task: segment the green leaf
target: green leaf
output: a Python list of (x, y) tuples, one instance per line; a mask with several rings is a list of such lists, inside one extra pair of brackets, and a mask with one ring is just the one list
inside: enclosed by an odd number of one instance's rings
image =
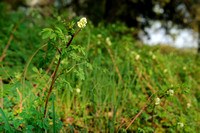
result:
[(53, 31), (54, 30), (50, 28), (46, 28), (44, 29), (43, 29), (41, 33), (42, 37), (42, 39), (46, 39), (50, 37), (52, 35)]
[(39, 70), (35, 67), (33, 67), (32, 70), (37, 73), (39, 73)]
[(7, 129), (9, 132), (9, 133), (13, 133), (13, 130), (12, 130), (8, 121), (5, 115), (3, 110), (1, 109), (3, 108), (0, 108), (0, 112), (3, 119), (5, 123), (5, 125)]
[(50, 39), (52, 39), (56, 40), (57, 35), (54, 33), (53, 33), (50, 35)]

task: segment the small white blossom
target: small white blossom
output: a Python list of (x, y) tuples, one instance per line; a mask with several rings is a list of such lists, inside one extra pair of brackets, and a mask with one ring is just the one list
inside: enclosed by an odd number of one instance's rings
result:
[(84, 16), (79, 22), (77, 22), (78, 27), (82, 29), (86, 26), (87, 22), (87, 20)]
[(137, 60), (139, 60), (140, 56), (138, 53), (135, 58)]
[(171, 96), (175, 95), (174, 94), (174, 90), (171, 90), (171, 89), (167, 91), (167, 94)]
[(178, 124), (181, 128), (184, 127), (184, 123), (180, 122), (178, 122)]
[(15, 78), (19, 80), (20, 78), (21, 80), (21, 75), (18, 71), (16, 74), (15, 72)]
[(185, 67), (184, 65), (183, 70), (186, 70), (186, 66)]
[(191, 107), (191, 103), (187, 103), (187, 108), (190, 108)]
[(100, 39), (97, 43), (99, 46), (101, 43)]
[(79, 88), (76, 88), (76, 92), (79, 94), (81, 91)]
[(155, 59), (157, 57), (154, 55), (152, 55), (152, 58)]
[(100, 34), (98, 34), (97, 37), (100, 38), (103, 36)]
[(157, 97), (155, 100), (155, 105), (159, 105), (160, 103), (160, 98)]
[(167, 71), (167, 69), (164, 69), (164, 73), (168, 72)]
[(106, 42), (110, 47), (112, 44), (109, 37), (106, 38)]

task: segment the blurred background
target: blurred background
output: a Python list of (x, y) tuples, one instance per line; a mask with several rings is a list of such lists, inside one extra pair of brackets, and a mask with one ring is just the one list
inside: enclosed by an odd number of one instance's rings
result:
[[(150, 45), (163, 44), (171, 45), (180, 48), (196, 48), (200, 51), (198, 42), (200, 42), (199, 36), (200, 28), (200, 0), (136, 0), (100, 0), (96, 1), (92, 0), (3, 0), (3, 2), (8, 3), (7, 10), (17, 11), (15, 10), (23, 10), (27, 13), (29, 8), (40, 8), (43, 10), (49, 10), (45, 8), (56, 8), (58, 11), (60, 13), (68, 11), (71, 16), (86, 16), (92, 21), (94, 25), (98, 25), (102, 21), (106, 23), (113, 23), (117, 21), (120, 21), (124, 23), (129, 27), (135, 27), (136, 29), (132, 36), (139, 38), (143, 43)], [(42, 14), (43, 11), (40, 10)]]

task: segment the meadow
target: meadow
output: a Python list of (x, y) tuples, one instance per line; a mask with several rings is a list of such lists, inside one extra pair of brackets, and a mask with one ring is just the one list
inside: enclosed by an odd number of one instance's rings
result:
[(55, 11), (41, 13), (39, 9), (29, 10), (24, 13), (25, 8), (15, 12), (4, 12), (5, 5), (0, 4), (0, 73), (1, 103), (0, 132), (25, 132), (29, 133), (34, 132), (96, 132), (142, 132), (147, 133), (154, 132), (159, 133), (164, 132), (197, 133), (200, 129), (200, 77), (199, 56), (191, 50), (177, 49), (173, 47), (157, 45), (152, 47), (141, 43), (135, 36), (137, 29), (133, 27), (131, 28), (120, 22), (109, 24), (102, 22), (95, 26), (88, 19), (86, 26), (80, 27), (76, 25), (82, 17), (74, 16), (67, 12), (60, 14)]

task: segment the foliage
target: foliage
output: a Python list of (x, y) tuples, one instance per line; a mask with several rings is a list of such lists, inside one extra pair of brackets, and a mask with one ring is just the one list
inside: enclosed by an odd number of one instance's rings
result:
[[(53, 15), (42, 16), (35, 11), (29, 15), (21, 22), (22, 17), (24, 13), (19, 11), (14, 13), (1, 14), (2, 19), (0, 25), (3, 28), (0, 31), (1, 42), (0, 51), (1, 56), (9, 40), (10, 35), (14, 35), (5, 56), (1, 62), (0, 75), (2, 80), (1, 93), (1, 98), (3, 98), (3, 110), (5, 113), (4, 117), (0, 117), (0, 131), (3, 132), (10, 130), (4, 125), (9, 122), (11, 128), (17, 132), (42, 132), (45, 130), (49, 132), (109, 132), (199, 132), (199, 95), (199, 78), (200, 70), (198, 66), (199, 62), (194, 58), (194, 53), (181, 50), (165, 46), (158, 46), (152, 47), (143, 45), (133, 37), (133, 33), (136, 29), (127, 27), (121, 22), (106, 25), (102, 22), (95, 26), (89, 21), (87, 26), (74, 38), (70, 45), (66, 49), (66, 44), (70, 41), (71, 37), (79, 30), (76, 23), (80, 18), (68, 19), (68, 13), (58, 16), (55, 10)], [(45, 104), (51, 84), (53, 73), (56, 68), (59, 59), (61, 59), (60, 65), (52, 92), (49, 98), (47, 109), (47, 116), (44, 116)], [(142, 113), (138, 116), (130, 127), (126, 130), (127, 126), (140, 111), (145, 107)], [(160, 98), (160, 104), (155, 105), (155, 98)], [(15, 32), (12, 29), (19, 23)], [(169, 90), (174, 90), (174, 94), (168, 93)], [(145, 101), (152, 96), (148, 102)], [(62, 52), (59, 55), (58, 49)], [(40, 13), (40, 8), (36, 10)], [(4, 122), (7, 118), (8, 122)]]

